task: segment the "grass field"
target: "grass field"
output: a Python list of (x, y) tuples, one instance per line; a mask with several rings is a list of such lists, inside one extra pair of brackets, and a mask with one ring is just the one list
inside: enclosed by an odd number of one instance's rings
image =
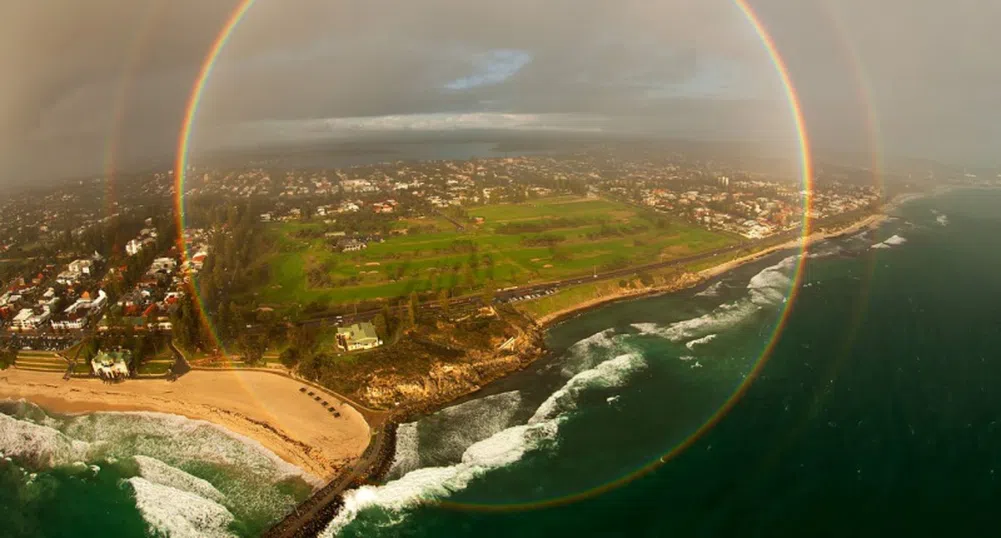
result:
[(40, 371), (63, 372), (67, 369), (68, 363), (65, 359), (53, 352), (45, 351), (35, 351), (24, 350), (19, 351), (15, 363), (16, 367), (20, 369)]
[(158, 350), (157, 354), (145, 361), (137, 367), (137, 372), (142, 375), (162, 375), (167, 373), (174, 364), (175, 358), (169, 347), (165, 346)]
[(396, 229), (414, 232), (406, 235), (394, 235), (359, 252), (337, 253), (323, 236), (324, 225), (317, 223), (277, 223), (268, 226), (275, 248), (268, 260), (271, 281), (258, 291), (260, 303), (282, 305), (311, 303), (332, 304), (405, 296), (412, 291), (422, 292), (444, 288), (460, 288), (465, 293), (491, 282), (498, 288), (560, 279), (577, 275), (685, 256), (729, 245), (735, 239), (679, 221), (660, 226), (640, 210), (614, 201), (565, 196), (542, 199), (519, 204), (504, 204), (470, 208), (469, 216), (483, 218), (482, 224), (468, 224), (462, 232), (444, 218), (410, 219), (397, 223)]

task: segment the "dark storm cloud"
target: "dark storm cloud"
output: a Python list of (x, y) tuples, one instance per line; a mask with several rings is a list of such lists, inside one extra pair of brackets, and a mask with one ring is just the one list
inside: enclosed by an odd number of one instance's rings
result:
[[(207, 89), (198, 118), (196, 140), (200, 148), (254, 142), (347, 125), (354, 129), (429, 128), (497, 123), (506, 128), (603, 128), (611, 131), (729, 136), (744, 129), (748, 136), (788, 136), (790, 127), (777, 77), (759, 41), (736, 6), (728, 0), (512, 0), (507, 2), (358, 0), (257, 0), (224, 50)], [(203, 57), (237, 2), (233, 0), (89, 0), (85, 2), (39, 0), (0, 7), (0, 59), (6, 82), (1, 86), (4, 171), (23, 173), (98, 170), (113, 139), (122, 158), (171, 154), (185, 102)], [(993, 61), (1001, 41), (991, 25), (1001, 18), (999, 4), (974, 1), (888, 0), (880, 2), (813, 0), (753, 0), (754, 5), (788, 63), (805, 108), (811, 133), (819, 144), (866, 148), (867, 98), (887, 150), (957, 159), (987, 159), (998, 138), (1001, 62)], [(519, 58), (515, 67), (489, 64), (504, 55)], [(326, 118), (349, 118), (326, 124)]]

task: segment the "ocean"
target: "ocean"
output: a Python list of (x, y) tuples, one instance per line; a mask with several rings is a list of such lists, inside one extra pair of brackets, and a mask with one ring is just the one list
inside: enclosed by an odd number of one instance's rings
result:
[[(549, 329), (550, 356), (452, 406), (399, 428), (396, 455), (384, 484), (347, 492), (344, 507), (322, 536), (645, 536), (960, 535), (995, 531), (994, 509), (1001, 500), (1001, 426), (997, 417), (1001, 401), (1001, 261), (1001, 191), (960, 190), (907, 203), (879, 229), (820, 243), (810, 249), (801, 288), (785, 317), (797, 252), (777, 253), (685, 292), (607, 305)], [(253, 445), (200, 423), (197, 436), (168, 433), (180, 428), (177, 417), (105, 413), (80, 417), (57, 417), (23, 403), (3, 407), (0, 448), (9, 459), (0, 464), (0, 536), (252, 536), (309, 491), (304, 480)]]
[(188, 537), (257, 536), (309, 495), (313, 487), (304, 474), (252, 440), (232, 434), (206, 422), (159, 413), (97, 413), (75, 416), (62, 416), (44, 411), (31, 403), (6, 401), (0, 407), (0, 537), (140, 537), (155, 536)]

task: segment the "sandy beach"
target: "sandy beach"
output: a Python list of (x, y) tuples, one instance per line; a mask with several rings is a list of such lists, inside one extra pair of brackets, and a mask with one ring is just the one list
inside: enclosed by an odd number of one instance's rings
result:
[(870, 228), (875, 228), (890, 217), (884, 213), (878, 213), (867, 217), (849, 226), (826, 232), (816, 232), (802, 239), (796, 239), (770, 247), (746, 256), (728, 261), (699, 272), (700, 281), (720, 275), (745, 264), (779, 251), (802, 247), (806, 248), (814, 244), (837, 236), (854, 234)]
[(625, 289), (609, 295), (599, 296), (568, 308), (546, 314), (535, 321), (541, 326), (545, 327), (566, 319), (580, 312), (608, 303), (622, 300), (674, 292), (693, 287), (707, 280), (779, 251), (809, 246), (818, 242), (837, 236), (856, 233), (866, 229), (877, 227), (889, 217), (884, 211), (867, 217), (848, 226), (824, 232), (816, 232), (805, 238), (799, 238), (775, 245), (749, 255), (727, 261), (696, 273), (687, 273), (675, 280), (664, 285), (635, 289)]
[(192, 371), (173, 382), (162, 380), (131, 380), (110, 386), (97, 379), (63, 380), (61, 374), (10, 369), (0, 371), (0, 399), (26, 399), (54, 412), (71, 414), (101, 411), (150, 411), (181, 415), (191, 419), (205, 420), (238, 434), (254, 439), (286, 461), (321, 479), (328, 479), (363, 453), (370, 440), (370, 429), (362, 415), (352, 407), (328, 394), (323, 394), (323, 399), (337, 406), (340, 416), (336, 418), (319, 403), (298, 390), (304, 385), (286, 377), (263, 372), (223, 371)]

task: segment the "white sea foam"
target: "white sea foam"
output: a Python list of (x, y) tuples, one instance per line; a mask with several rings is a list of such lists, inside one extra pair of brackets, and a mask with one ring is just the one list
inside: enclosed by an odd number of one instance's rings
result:
[(733, 302), (721, 304), (712, 311), (701, 316), (673, 323), (665, 327), (650, 323), (638, 323), (631, 325), (643, 334), (654, 334), (676, 342), (697, 339), (713, 334), (717, 334), (744, 321), (763, 308), (781, 305), (785, 302), (792, 283), (791, 273), (795, 268), (799, 256), (790, 256), (773, 265), (767, 267), (751, 278), (747, 286), (749, 291), (747, 297)]
[(5, 455), (31, 459), (43, 466), (67, 465), (73, 462), (85, 459), (90, 447), (89, 443), (74, 439), (51, 427), (32, 423), (14, 418), (4, 414), (0, 414), (0, 449)]
[(225, 496), (209, 482), (205, 480), (192, 475), (180, 469), (171, 466), (157, 459), (137, 454), (134, 459), (139, 466), (141, 476), (150, 482), (198, 495), (217, 502), (225, 501)]
[(709, 343), (718, 336), (715, 334), (710, 334), (708, 335), (688, 342), (684, 345), (690, 350), (692, 350), (697, 346)]
[(942, 226), (946, 226), (949, 224), (949, 220), (947, 216), (943, 214), (939, 214), (936, 218), (936, 222), (940, 225)]
[(561, 361), (561, 372), (564, 377), (569, 378), (581, 371), (587, 370), (608, 359), (622, 353), (624, 335), (616, 334), (615, 329), (606, 329), (581, 340), (570, 346)]
[(717, 333), (736, 325), (761, 308), (749, 300), (743, 299), (736, 302), (723, 304), (711, 312), (698, 317), (673, 323), (666, 327), (648, 323), (635, 324), (632, 326), (644, 334), (654, 334), (668, 339), (674, 342), (679, 342), (713, 333)]
[(811, 247), (809, 254), (806, 256), (810, 259), (822, 258), (827, 257), (841, 253), (843, 251), (842, 247), (837, 244), (828, 241), (824, 241)]
[(679, 357), (679, 360), (684, 361), (691, 361), (695, 359), (695, 357), (686, 355), (687, 356), (683, 356)]
[[(223, 499), (240, 516), (260, 517), (267, 514), (279, 515), (290, 509), (297, 502), (290, 491), (274, 487), (276, 483), (292, 476), (301, 477), (315, 485), (320, 482), (280, 459), (257, 442), (203, 421), (191, 420), (181, 416), (155, 413), (98, 413), (67, 418), (49, 417), (36, 406), (6, 402), (0, 417), (0, 449), (13, 456), (26, 459), (41, 467), (65, 466), (80, 462), (71, 469), (99, 473), (100, 467), (86, 463), (105, 461), (109, 463), (136, 457), (147, 482), (188, 491), (213, 501)], [(218, 484), (209, 484), (178, 469), (192, 460), (223, 469)], [(167, 468), (152, 470), (143, 457), (158, 459)]]
[(154, 483), (140, 477), (135, 477), (127, 480), (133, 489), (137, 506), (142, 516), (154, 531), (173, 538), (228, 537), (233, 535), (226, 530), (235, 518), (225, 507), (216, 502), (193, 493)]
[(644, 364), (640, 354), (630, 353), (600, 363), (596, 367), (579, 372), (542, 404), (528, 423), (509, 427), (469, 446), (463, 453), (458, 463), (448, 466), (428, 467), (415, 470), (382, 486), (366, 486), (347, 492), (344, 496), (344, 504), (337, 516), (319, 536), (329, 538), (335, 535), (367, 508), (378, 507), (391, 512), (398, 512), (426, 501), (437, 499), (466, 488), (472, 480), (491, 470), (507, 466), (519, 461), (529, 452), (555, 442), (560, 425), (565, 418), (564, 412), (575, 407), (574, 399), (586, 388), (619, 386), (625, 382), (628, 374)]
[(785, 300), (792, 285), (792, 277), (786, 274), (794, 269), (799, 256), (790, 256), (776, 264), (766, 268), (753, 277), (747, 287), (750, 291), (751, 302), (760, 306), (770, 306), (780, 304)]
[(612, 347), (615, 343), (612, 338), (614, 329), (606, 329), (581, 340), (575, 343), (568, 348), (568, 352), (575, 355), (582, 353), (586, 353), (594, 348), (607, 348)]
[(722, 287), (723, 283), (722, 281), (718, 281), (695, 295), (697, 297), (717, 297), (719, 294)]
[(394, 451), (394, 458), (387, 475), (390, 477), (397, 477), (402, 476), (418, 468), (420, 462), (419, 453), (418, 422), (410, 422), (398, 425), (396, 436), (396, 443)]
[(513, 426), (469, 447), (462, 456), (461, 462), (447, 467), (432, 467), (415, 470), (396, 480), (381, 486), (366, 486), (347, 492), (344, 497), (344, 504), (338, 514), (319, 536), (332, 537), (341, 529), (353, 520), (364, 509), (377, 506), (389, 510), (396, 511), (464, 489), (474, 479), (490, 470), (502, 467), (519, 461), (526, 453), (555, 438), (558, 428), (557, 421), (553, 420), (538, 424)]
[(871, 248), (876, 249), (883, 249), (890, 248), (894, 246), (898, 246), (903, 244), (907, 242), (907, 239), (899, 235), (894, 235), (882, 242), (874, 244)]
[(562, 387), (547, 398), (539, 407), (529, 420), (529, 424), (536, 424), (553, 418), (575, 408), (579, 394), (585, 390), (592, 388), (603, 388), (614, 387), (623, 385), (631, 373), (645, 365), (642, 356), (637, 353), (628, 353), (606, 361), (591, 369), (583, 371), (575, 375)]
[(189, 419), (178, 415), (149, 412), (101, 412), (72, 418), (67, 423), (64, 431), (69, 437), (85, 440), (92, 444), (91, 458), (108, 457), (127, 458), (139, 453), (173, 464), (194, 459), (219, 464), (231, 465), (270, 481), (277, 481), (295, 475), (314, 485), (319, 485), (321, 480), (286, 462), (257, 441), (206, 421)]
[(421, 421), (421, 427), (427, 427), (434, 434), (419, 447), (419, 453), (428, 458), (421, 462), (424, 466), (432, 466), (455, 463), (459, 461), (466, 449), (475, 443), (487, 438), (512, 425), (514, 416), (521, 404), (521, 393), (517, 391), (510, 391), (464, 402), (441, 410)]

